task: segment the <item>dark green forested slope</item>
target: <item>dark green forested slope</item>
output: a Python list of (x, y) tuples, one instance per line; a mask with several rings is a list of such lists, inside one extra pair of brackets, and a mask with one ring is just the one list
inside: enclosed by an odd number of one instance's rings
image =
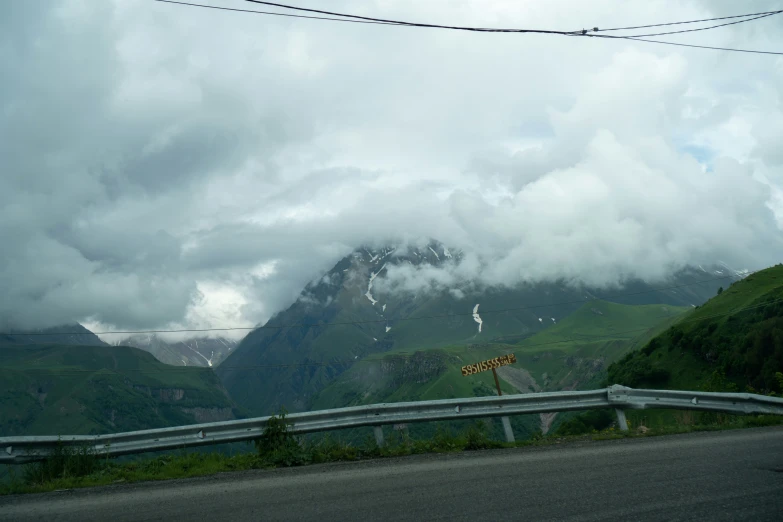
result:
[(147, 352), (131, 347), (5, 344), (0, 342), (0, 436), (21, 435), (98, 434), (231, 419), (240, 414), (225, 392), (211, 369), (173, 367), (162, 364)]

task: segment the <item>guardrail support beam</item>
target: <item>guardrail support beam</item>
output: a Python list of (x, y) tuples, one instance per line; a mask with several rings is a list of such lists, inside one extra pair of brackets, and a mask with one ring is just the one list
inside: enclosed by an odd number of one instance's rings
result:
[(501, 419), (505, 434), (506, 440), (507, 442), (511, 443), (515, 442), (514, 434), (511, 426), (510, 421), (508, 416), (502, 416)]
[(618, 422), (619, 427), (621, 431), (628, 431), (627, 419), (624, 411), (620, 408), (616, 408), (615, 410)]
[(374, 433), (377, 446), (380, 448), (384, 446), (384, 438), (383, 433), (382, 426), (374, 426)]

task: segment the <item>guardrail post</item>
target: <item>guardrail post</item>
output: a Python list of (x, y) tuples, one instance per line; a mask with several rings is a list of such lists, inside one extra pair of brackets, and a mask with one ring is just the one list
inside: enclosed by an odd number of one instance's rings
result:
[(511, 443), (515, 442), (514, 434), (511, 426), (510, 421), (508, 416), (502, 416), (501, 419), (505, 434), (507, 442)]
[(383, 433), (382, 426), (374, 426), (374, 433), (376, 441), (376, 443), (379, 448), (384, 446), (384, 438)]
[(619, 427), (621, 431), (628, 431), (627, 419), (624, 411), (620, 408), (616, 408), (615, 410), (617, 417)]

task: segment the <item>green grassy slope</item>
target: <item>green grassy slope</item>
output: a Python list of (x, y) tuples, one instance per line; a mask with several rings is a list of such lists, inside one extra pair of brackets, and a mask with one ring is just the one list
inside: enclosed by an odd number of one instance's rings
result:
[(529, 386), (529, 391), (555, 391), (565, 389), (582, 389), (596, 387), (606, 366), (642, 344), (681, 316), (689, 308), (664, 305), (624, 305), (600, 301), (584, 305), (577, 311), (546, 330), (521, 341), (513, 348), (519, 361), (518, 365), (530, 373), (533, 381)]
[[(490, 343), (448, 346), (430, 350), (399, 349), (383, 353), (372, 354), (362, 359), (343, 375), (319, 393), (311, 405), (312, 409), (322, 409), (347, 405), (473, 396), (473, 388), (483, 383), (495, 387), (491, 372), (462, 377), (460, 366), (507, 353), (516, 353), (518, 360), (517, 366), (531, 373), (535, 390), (557, 389), (578, 384), (578, 380), (571, 380), (562, 386), (556, 377), (571, 373), (579, 360), (600, 361), (612, 362), (657, 332), (688, 309), (681, 307), (654, 305), (633, 306), (593, 301), (556, 325), (516, 344)], [(517, 392), (511, 383), (504, 383), (507, 392)]]
[(240, 413), (227, 396), (213, 372), (208, 369), (170, 367), (159, 362), (146, 351), (126, 347), (43, 345), (3, 345), (0, 351), (0, 435), (89, 434), (134, 430), (235, 418)]
[(756, 273), (734, 284), (699, 308), (688, 313), (676, 324), (647, 343), (640, 351), (630, 354), (609, 369), (609, 382), (640, 387), (661, 387), (679, 389), (716, 388), (760, 391), (764, 393), (783, 391), (776, 373), (783, 371), (783, 264)]
[[(516, 344), (488, 343), (449, 346), (428, 350), (399, 349), (364, 357), (317, 395), (309, 407), (313, 409), (325, 409), (352, 405), (465, 397), (496, 393), (491, 371), (462, 377), (461, 366), (509, 353), (516, 353), (517, 364), (499, 370), (502, 392), (507, 393), (549, 391), (598, 387), (607, 365), (645, 342), (685, 312), (689, 308), (657, 305), (632, 306), (593, 301), (553, 326)], [(516, 427), (520, 437), (537, 430), (541, 421), (537, 416), (525, 416)]]

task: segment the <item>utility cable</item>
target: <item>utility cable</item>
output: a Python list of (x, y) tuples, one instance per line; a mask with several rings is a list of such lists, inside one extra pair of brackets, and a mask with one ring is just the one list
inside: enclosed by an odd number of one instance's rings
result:
[[(637, 29), (736, 18), (745, 18), (753, 16), (760, 18), (782, 12), (775, 11), (687, 21), (618, 28), (600, 29), (596, 27), (590, 30), (564, 31), (549, 30), (488, 28), (441, 25), (379, 19), (355, 15), (336, 13), (332, 14), (345, 18), (324, 17), (233, 8), (170, 0), (152, 0), (157, 2), (187, 6), (246, 13), (285, 17), (355, 23), (412, 27), (435, 28), (481, 32), (510, 33), (527, 33), (550, 34), (569, 36), (584, 36), (623, 39), (686, 47), (737, 52), (774, 55), (783, 55), (783, 52), (764, 51), (688, 44), (642, 39), (641, 36), (655, 36), (705, 30), (732, 24), (721, 24), (714, 26), (686, 31), (678, 31), (640, 35), (616, 36), (595, 34), (598, 32)], [(320, 13), (333, 13), (328, 11), (316, 10), (257, 0), (246, 0), (250, 2), (297, 10)], [(743, 20), (735, 23), (740, 23), (748, 20)]]
[[(627, 38), (638, 38), (686, 33), (702, 31), (748, 22), (775, 15), (782, 13), (783, 10), (772, 12), (751, 18), (700, 28), (688, 29), (676, 31), (672, 31), (644, 34), (636, 34), (615, 37), (618, 38), (624, 37)], [(588, 36), (591, 31), (585, 31), (587, 33), (579, 36)], [(598, 32), (603, 31), (599, 29)], [(596, 32), (594, 29), (592, 32)], [(609, 37), (613, 36), (605, 35)]]
[(462, 26), (454, 26), (403, 21), (369, 17), (301, 7), (259, 0), (245, 0), (252, 3), (282, 8), (286, 9), (354, 19), (364, 21), (412, 27), (433, 28), (470, 31), (477, 32), (527, 33), (551, 34), (570, 35), (579, 33), (582, 31), (564, 31), (550, 30), (528, 29), (504, 28), (486, 28)]
[(623, 39), (636, 41), (684, 47), (726, 51), (748, 53), (755, 54), (778, 55), (783, 55), (783, 52), (766, 51), (746, 49), (730, 48), (725, 47), (709, 46), (682, 43), (647, 39), (628, 36), (614, 36), (594, 34), (588, 34), (584, 36), (596, 38)]
[(264, 11), (224, 7), (225, 6), (217, 6), (170, 0), (152, 0), (157, 2), (187, 6), (235, 12), (258, 14), (275, 16), (293, 18), (310, 19), (342, 22), (371, 24), (382, 25), (401, 25), (391, 23), (354, 20), (349, 19), (321, 17)]
[(730, 19), (750, 17), (760, 17), (764, 15), (769, 15), (781, 13), (783, 10), (778, 10), (774, 11), (770, 11), (746, 14), (711, 18), (695, 20), (664, 23), (652, 24), (648, 25), (597, 29), (596, 30), (601, 32), (610, 31), (617, 31), (643, 29), (657, 27), (697, 23), (716, 21)]

